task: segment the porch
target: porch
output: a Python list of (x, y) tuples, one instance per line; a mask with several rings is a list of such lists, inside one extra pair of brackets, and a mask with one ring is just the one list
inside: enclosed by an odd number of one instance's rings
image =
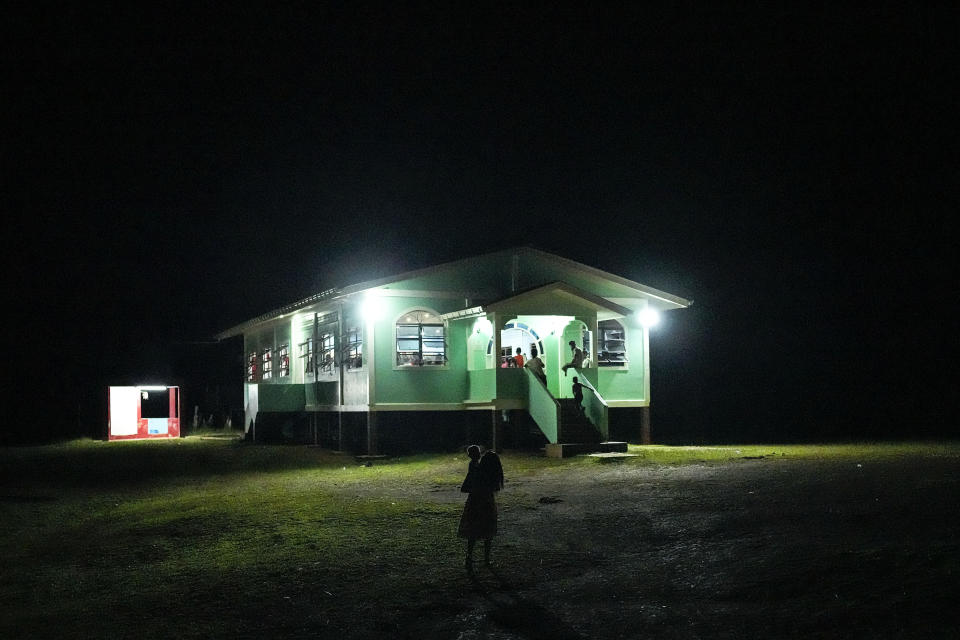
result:
[[(609, 407), (648, 406), (647, 332), (631, 309), (562, 283), (553, 283), (500, 301), (445, 314), (452, 339), (465, 338), (467, 359), (466, 406), (477, 409), (520, 410), (527, 411), (549, 443), (548, 451), (603, 450), (600, 444), (609, 441)], [(575, 379), (582, 387), (582, 410), (573, 401)], [(636, 300), (636, 308), (645, 308), (645, 301)], [(626, 443), (619, 443), (614, 450), (625, 450)], [(531, 370), (531, 363), (535, 358), (538, 365)]]

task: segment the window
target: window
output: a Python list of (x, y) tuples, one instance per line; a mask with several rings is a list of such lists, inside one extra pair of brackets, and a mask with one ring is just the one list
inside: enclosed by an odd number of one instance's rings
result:
[(262, 379), (271, 379), (273, 375), (272, 348), (265, 348), (262, 353)]
[(279, 377), (289, 377), (290, 373), (289, 366), (289, 352), (288, 345), (284, 344), (277, 348), (278, 372)]
[(396, 363), (397, 367), (430, 366), (444, 365), (446, 360), (445, 351), (445, 338), (444, 325), (437, 314), (422, 309), (404, 314), (396, 323)]
[(332, 375), (335, 371), (335, 346), (334, 335), (331, 333), (324, 333), (319, 336), (319, 369), (321, 373)]
[(617, 366), (621, 367), (626, 366), (628, 362), (625, 345), (625, 332), (623, 326), (617, 320), (605, 320), (598, 323), (599, 334), (598, 347), (599, 354), (598, 365), (604, 367)]
[(359, 328), (353, 328), (347, 330), (343, 338), (343, 353), (346, 369), (358, 369), (362, 367), (362, 336)]
[(308, 377), (312, 378), (314, 373), (314, 356), (313, 341), (311, 337), (305, 342), (299, 344), (299, 356), (301, 359), (303, 370), (305, 378)]
[(257, 380), (258, 369), (257, 364), (257, 352), (250, 352), (247, 357), (247, 363), (246, 378), (247, 382), (256, 382)]

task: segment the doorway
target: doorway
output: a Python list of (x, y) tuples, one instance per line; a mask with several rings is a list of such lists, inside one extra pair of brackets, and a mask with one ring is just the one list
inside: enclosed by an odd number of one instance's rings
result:
[[(535, 329), (526, 323), (515, 320), (506, 323), (501, 331), (501, 353), (497, 355), (496, 366), (500, 367), (509, 363), (509, 358), (514, 358), (519, 347), (521, 354), (525, 360), (531, 357), (533, 348), (537, 350), (538, 354), (542, 357), (544, 353), (544, 346), (539, 334)], [(488, 351), (492, 350), (493, 341), (491, 339)]]

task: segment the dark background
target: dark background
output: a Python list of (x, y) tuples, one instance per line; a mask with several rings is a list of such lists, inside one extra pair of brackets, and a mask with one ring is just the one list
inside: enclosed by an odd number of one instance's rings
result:
[(6, 401), (3, 442), (25, 442), (102, 432), (106, 385), (156, 381), (183, 383), (187, 405), (226, 384), (238, 398), (243, 372), (239, 345), (202, 344), (229, 326), (324, 289), (515, 245), (533, 245), (696, 301), (692, 308), (668, 314), (652, 339), (653, 429), (691, 442), (956, 436), (953, 216), (957, 209), (956, 105), (958, 10), (883, 6), (810, 10), (765, 3), (671, 3), (665, 7), (550, 3), (286, 4), (257, 9), (225, 2), (169, 7), (85, 4), (81, 8), (36, 4), (9, 15), (3, 47), (3, 198), (6, 215)]

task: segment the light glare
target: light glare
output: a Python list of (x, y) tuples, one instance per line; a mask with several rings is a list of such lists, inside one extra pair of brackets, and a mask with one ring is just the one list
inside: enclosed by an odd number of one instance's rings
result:
[(378, 319), (382, 312), (383, 308), (383, 302), (378, 296), (371, 292), (366, 296), (362, 305), (362, 311), (364, 316), (368, 321), (372, 321)]
[(660, 316), (659, 312), (651, 308), (647, 308), (640, 310), (637, 314), (642, 326), (646, 328), (650, 328), (657, 325), (660, 320)]

